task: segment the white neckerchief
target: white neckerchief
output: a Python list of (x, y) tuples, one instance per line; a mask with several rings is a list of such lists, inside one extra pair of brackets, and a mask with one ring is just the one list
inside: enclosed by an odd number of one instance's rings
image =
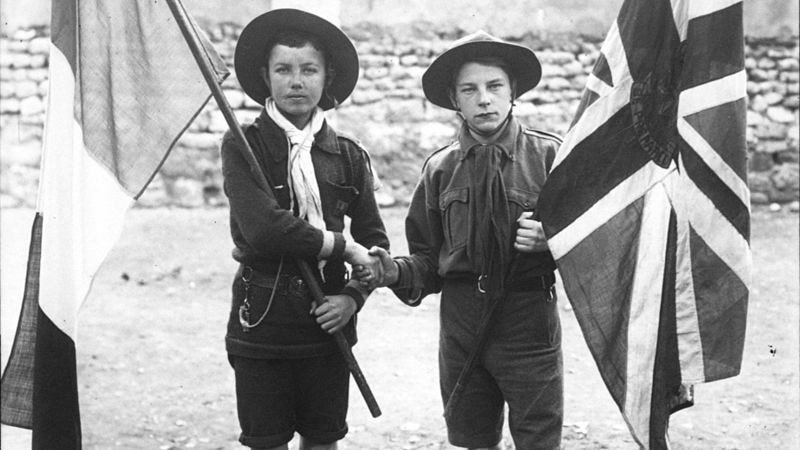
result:
[[(278, 109), (274, 99), (268, 97), (265, 103), (265, 109), (270, 118), (286, 133), (290, 146), (287, 174), (292, 204), (296, 201), (298, 206), (298, 214), (300, 218), (304, 218), (312, 225), (321, 230), (325, 231), (326, 227), (323, 216), (320, 194), (310, 151), (313, 143), (315, 134), (319, 132), (325, 120), (324, 111), (317, 106), (305, 128), (301, 130), (294, 126)], [(324, 265), (324, 261), (320, 261), (320, 272)]]

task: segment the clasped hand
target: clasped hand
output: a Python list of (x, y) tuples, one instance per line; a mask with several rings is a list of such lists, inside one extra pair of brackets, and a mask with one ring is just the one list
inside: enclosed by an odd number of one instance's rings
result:
[(387, 250), (376, 246), (368, 250), (362, 246), (358, 245), (359, 248), (354, 248), (351, 258), (345, 257), (352, 266), (352, 278), (358, 281), (362, 287), (372, 290), (378, 287), (385, 286), (393, 283), (397, 280), (398, 272), (396, 265)]

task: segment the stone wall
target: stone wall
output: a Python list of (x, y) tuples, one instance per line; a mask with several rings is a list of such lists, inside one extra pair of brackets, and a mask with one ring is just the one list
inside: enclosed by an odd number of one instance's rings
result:
[[(384, 186), (379, 195), (382, 205), (407, 200), (426, 155), (451, 140), (459, 124), (453, 113), (427, 103), (421, 91), (420, 76), (432, 59), (464, 32), (458, 28), (444, 29), (421, 21), (411, 26), (382, 26), (364, 23), (344, 27), (356, 44), (361, 60), (362, 71), (356, 91), (329, 119), (339, 129), (358, 137), (367, 147)], [(746, 48), (749, 99), (747, 139), (749, 150), (749, 179), (753, 204), (797, 202), (798, 192), (798, 38), (748, 38)], [(0, 206), (31, 205), (35, 202), (41, 137), (47, 88), (48, 29), (41, 27), (21, 29), (0, 39), (0, 138), (2, 166), (0, 181)], [(589, 37), (548, 34), (545, 38), (529, 34), (503, 37), (534, 47), (544, 67), (541, 85), (518, 100), (514, 113), (532, 127), (564, 134), (576, 108), (587, 76), (597, 58), (600, 41)], [(172, 206), (193, 207), (224, 204), (219, 167), (218, 144), (227, 126), (212, 100), (181, 139), (156, 178), (140, 200), (139, 206)], [(259, 113), (259, 106), (242, 94), (233, 76), (222, 85), (241, 122), (248, 122)], [(230, 62), (240, 26), (225, 23), (207, 27), (208, 33), (220, 53)]]

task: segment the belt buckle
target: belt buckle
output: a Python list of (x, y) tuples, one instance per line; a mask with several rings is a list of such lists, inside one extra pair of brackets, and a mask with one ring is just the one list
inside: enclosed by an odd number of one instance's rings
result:
[(487, 276), (488, 275), (483, 274), (478, 277), (477, 282), (477, 287), (478, 291), (482, 294), (483, 294), (487, 293), (484, 287), (484, 281), (486, 280)]

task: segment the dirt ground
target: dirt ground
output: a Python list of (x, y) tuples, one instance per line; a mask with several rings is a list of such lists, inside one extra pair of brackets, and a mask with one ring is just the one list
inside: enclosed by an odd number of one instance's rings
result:
[[(96, 277), (94, 288), (82, 312), (78, 340), (78, 372), (85, 449), (239, 449), (232, 374), (225, 357), (223, 336), (229, 301), (229, 283), (236, 266), (231, 259), (226, 210), (163, 210), (131, 210), (123, 236)], [(800, 449), (799, 419), (800, 415), (798, 327), (799, 278), (797, 213), (754, 211), (752, 241), (754, 269), (743, 370), (741, 376), (696, 387), (696, 406), (672, 415), (670, 433), (674, 449)], [(438, 299), (430, 296), (416, 310), (403, 305), (385, 288), (372, 295), (359, 318), (360, 342), (354, 350), (384, 415), (372, 419), (354, 384), (351, 390), (349, 432), (340, 449), (448, 449), (437, 380)], [(560, 304), (564, 340), (566, 416), (562, 449), (636, 449), (623, 421), (603, 384), (562, 290)], [(2, 210), (3, 364), (13, 338), (8, 329), (16, 322), (17, 313), (13, 305), (24, 271), (24, 256), (33, 212), (26, 210)], [(404, 209), (387, 209), (384, 214), (396, 255), (406, 251), (401, 232)], [(16, 431), (3, 426), (3, 449), (29, 448)], [(508, 449), (514, 448), (509, 437), (503, 442)]]

